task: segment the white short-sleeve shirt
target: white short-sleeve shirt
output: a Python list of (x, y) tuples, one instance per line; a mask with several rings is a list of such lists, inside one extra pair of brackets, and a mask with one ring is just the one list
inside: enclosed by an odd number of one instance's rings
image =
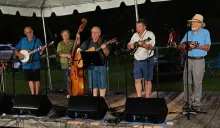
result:
[[(132, 43), (134, 44), (135, 42), (144, 40), (148, 38), (149, 36), (151, 39), (151, 40), (144, 43), (147, 44), (151, 44), (154, 48), (155, 42), (155, 34), (154, 36), (153, 32), (145, 30), (141, 36), (141, 37), (139, 36), (137, 32), (133, 34), (133, 35), (129, 43), (128, 44), (128, 45)], [(154, 55), (154, 50), (149, 50), (145, 48), (141, 47), (140, 46), (134, 54), (134, 58), (137, 60), (144, 60)]]

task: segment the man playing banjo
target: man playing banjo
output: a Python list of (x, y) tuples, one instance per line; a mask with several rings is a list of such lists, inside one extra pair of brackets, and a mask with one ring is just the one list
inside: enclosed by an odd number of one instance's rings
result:
[[(22, 63), (22, 67), (24, 71), (25, 80), (27, 80), (29, 85), (30, 91), (31, 89), (31, 94), (34, 95), (36, 94), (37, 95), (39, 94), (40, 84), (40, 57), (45, 49), (45, 47), (42, 47), (39, 51), (32, 54), (32, 60), (27, 63)], [(26, 36), (27, 37), (23, 37), (16, 46), (15, 53), (15, 55), (19, 57), (20, 59), (24, 59), (26, 58), (25, 55), (21, 54), (20, 51), (24, 49), (26, 49), (30, 51), (34, 51), (33, 50), (42, 46), (42, 44), (41, 40), (34, 36), (33, 31), (31, 27), (28, 26), (24, 28), (24, 33)]]

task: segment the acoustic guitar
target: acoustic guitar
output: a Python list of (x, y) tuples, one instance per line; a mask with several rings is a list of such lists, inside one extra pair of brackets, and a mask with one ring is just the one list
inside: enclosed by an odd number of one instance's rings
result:
[[(110, 44), (112, 44), (118, 41), (116, 40), (118, 39), (114, 38), (110, 40), (103, 44), (107, 45), (106, 46)], [(85, 51), (99, 51), (101, 48), (102, 50), (101, 46), (98, 48), (92, 47)]]

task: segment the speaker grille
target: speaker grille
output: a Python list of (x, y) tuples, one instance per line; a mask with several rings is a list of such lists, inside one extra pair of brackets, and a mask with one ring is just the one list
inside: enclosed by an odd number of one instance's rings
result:
[(72, 118), (77, 118), (75, 117), (82, 118), (99, 119), (103, 119), (108, 109), (108, 107), (103, 97), (99, 97), (85, 96), (72, 96), (69, 101), (67, 111), (67, 115)]
[(0, 95), (0, 112), (1, 114), (4, 113), (8, 114), (12, 112), (12, 109), (13, 103), (10, 97), (7, 95), (3, 93), (1, 94)]
[(46, 95), (31, 95), (23, 94), (20, 94), (16, 95), (14, 104), (13, 108), (16, 113), (19, 114), (29, 114), (39, 116), (46, 116), (52, 107), (52, 104)]
[(168, 111), (168, 110), (165, 99), (163, 98), (128, 98), (126, 101), (125, 112), (126, 120), (128, 121), (139, 121), (137, 120), (136, 119), (136, 117), (143, 118), (139, 120), (140, 122), (145, 121), (145, 119), (146, 117), (148, 121), (156, 123), (161, 123), (165, 121)]

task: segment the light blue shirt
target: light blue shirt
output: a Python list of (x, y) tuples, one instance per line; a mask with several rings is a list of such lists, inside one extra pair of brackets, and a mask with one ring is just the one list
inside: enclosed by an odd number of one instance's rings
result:
[[(25, 49), (27, 49), (31, 51), (42, 46), (42, 44), (41, 40), (37, 38), (34, 36), (32, 40), (29, 43), (27, 37), (22, 38), (16, 46), (16, 49), (20, 51), (20, 50)], [(36, 52), (33, 55), (33, 57), (31, 63), (26, 63), (22, 64), (23, 69), (40, 69), (40, 54), (39, 56), (40, 51)], [(36, 42), (35, 40), (36, 38)]]
[[(208, 30), (203, 28), (200, 28), (198, 32), (197, 31), (197, 35), (196, 33), (195, 35), (193, 30), (189, 31), (188, 32), (188, 40), (187, 39), (187, 32), (181, 42), (181, 44), (187, 41), (192, 41), (192, 42), (196, 43), (197, 41), (199, 44), (199, 46), (203, 46), (209, 44), (207, 45), (211, 45), (211, 43), (210, 34)], [(207, 51), (198, 49), (192, 49), (192, 50), (188, 52), (188, 56), (193, 57), (202, 57), (207, 55)]]

